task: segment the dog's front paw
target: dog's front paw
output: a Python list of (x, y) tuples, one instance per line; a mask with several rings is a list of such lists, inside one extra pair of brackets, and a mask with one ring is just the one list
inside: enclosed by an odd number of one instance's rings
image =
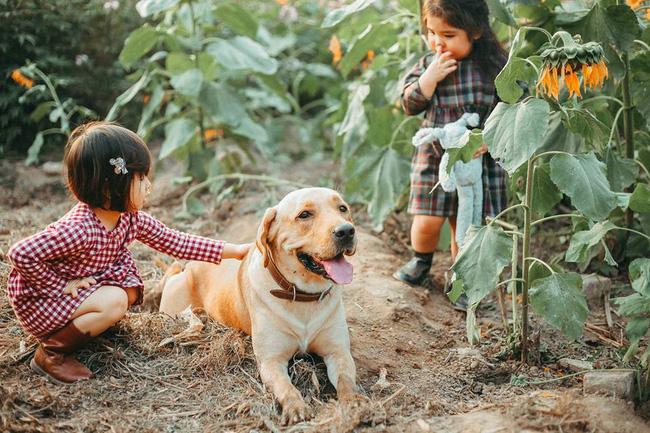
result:
[(338, 399), (340, 403), (348, 407), (360, 407), (363, 403), (368, 401), (368, 398), (363, 395), (356, 390), (351, 392), (341, 393), (338, 394)]
[(306, 405), (302, 399), (294, 398), (289, 400), (283, 405), (282, 418), (282, 422), (284, 425), (293, 424), (302, 421), (306, 420), (308, 417), (308, 409)]

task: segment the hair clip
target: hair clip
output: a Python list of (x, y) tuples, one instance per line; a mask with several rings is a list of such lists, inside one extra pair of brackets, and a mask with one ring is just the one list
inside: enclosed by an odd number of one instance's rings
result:
[(126, 168), (124, 159), (120, 157), (116, 158), (111, 158), (109, 161), (110, 164), (115, 167), (114, 170), (115, 174), (126, 174), (129, 172)]

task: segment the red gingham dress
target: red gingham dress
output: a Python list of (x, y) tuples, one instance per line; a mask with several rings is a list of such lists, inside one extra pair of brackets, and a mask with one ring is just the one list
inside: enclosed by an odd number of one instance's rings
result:
[[(126, 288), (136, 287), (140, 292), (136, 304), (142, 303), (144, 285), (137, 271), (133, 257), (127, 247), (133, 240), (138, 240), (156, 250), (180, 259), (196, 260), (220, 263), (225, 242), (179, 232), (169, 228), (145, 212), (127, 212), (122, 214), (115, 228), (108, 232), (89, 206), (79, 202), (67, 214), (44, 230), (15, 244), (9, 251), (7, 255), (13, 266), (8, 280), (8, 294), (12, 307), (25, 330), (38, 338), (45, 336), (66, 325), (77, 308), (94, 292), (101, 286), (111, 285)], [(68, 281), (91, 276), (97, 280), (96, 284), (87, 289), (79, 289), (77, 298), (62, 293)]]

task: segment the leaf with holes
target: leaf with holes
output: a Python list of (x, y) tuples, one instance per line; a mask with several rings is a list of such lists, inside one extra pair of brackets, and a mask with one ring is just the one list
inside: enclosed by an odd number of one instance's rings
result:
[(454, 263), (452, 269), (463, 282), (470, 304), (478, 302), (496, 288), (500, 276), (503, 270), (511, 261), (512, 247), (512, 238), (501, 229), (493, 225), (488, 225), (476, 230), (473, 226), (467, 234), (465, 242)]
[(576, 339), (580, 337), (589, 311), (582, 289), (582, 279), (578, 273), (555, 273), (547, 277), (535, 280), (532, 284), (530, 290), (530, 300), (533, 310), (545, 319), (549, 324), (558, 329), (565, 335), (571, 338)]
[(600, 221), (606, 219), (611, 211), (617, 206), (618, 201), (616, 195), (610, 190), (610, 186), (605, 173), (605, 166), (602, 162), (598, 161), (593, 153), (583, 155), (575, 155), (561, 154), (553, 156), (550, 163), (551, 167), (551, 178), (563, 193), (570, 197), (574, 206), (586, 216), (596, 221)]
[(532, 98), (525, 101), (512, 105), (500, 102), (487, 119), (483, 134), (490, 153), (507, 172), (511, 175), (535, 153), (543, 143), (543, 139), (548, 122), (550, 109), (547, 102), (539, 99)]

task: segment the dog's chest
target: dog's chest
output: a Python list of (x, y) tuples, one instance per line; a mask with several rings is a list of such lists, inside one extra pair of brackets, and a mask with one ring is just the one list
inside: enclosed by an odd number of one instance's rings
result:
[(288, 308), (284, 307), (280, 308), (273, 312), (278, 322), (282, 323), (282, 330), (293, 338), (297, 347), (297, 351), (306, 353), (314, 340), (336, 313), (338, 302), (322, 302), (324, 303), (294, 304)]

